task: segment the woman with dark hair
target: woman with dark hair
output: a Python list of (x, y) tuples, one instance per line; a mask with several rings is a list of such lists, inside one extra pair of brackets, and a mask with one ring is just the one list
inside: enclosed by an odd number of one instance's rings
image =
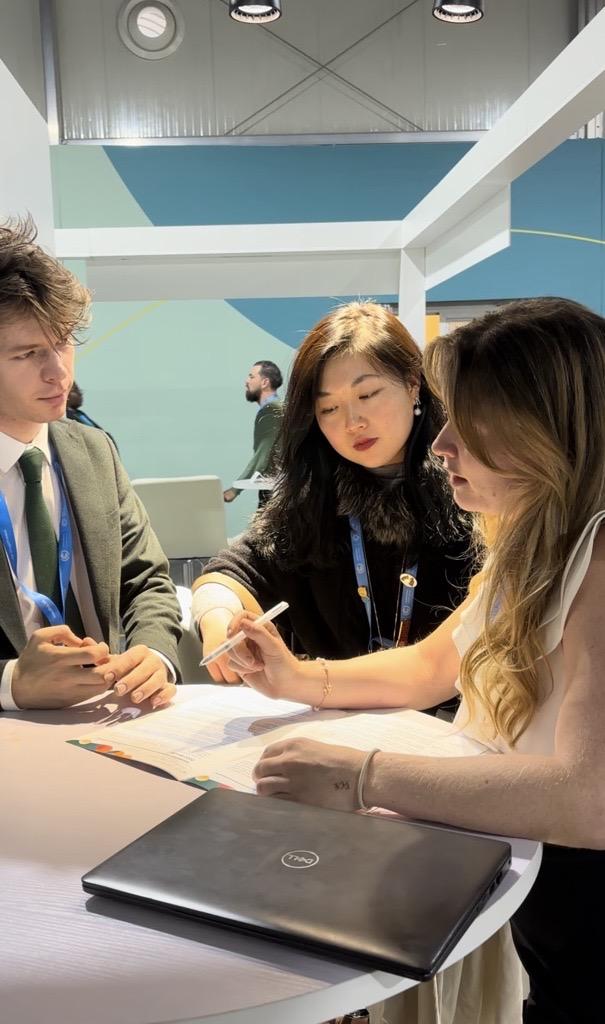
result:
[(413, 647), (342, 662), (302, 664), (286, 649), (273, 626), (257, 627), (246, 612), (236, 617), (229, 630), (243, 629), (248, 640), (231, 652), (232, 665), (246, 682), (273, 697), (329, 707), (350, 708), (402, 706), (420, 709), (462, 692), (456, 723), (460, 729), (489, 748), (482, 757), (419, 757), (333, 746), (301, 739), (286, 740), (266, 749), (254, 772), (259, 794), (352, 810), (375, 805), (404, 815), (477, 831), (530, 838), (544, 843), (540, 872), (527, 898), (512, 920), (513, 939), (531, 982), (524, 1013), (525, 1024), (600, 1024), (604, 1016), (601, 972), (605, 953), (605, 713), (603, 605), (605, 590), (605, 318), (568, 299), (544, 298), (512, 303), (435, 341), (426, 352), (426, 374), (447, 408), (448, 419), (432, 446), (444, 461), (458, 506), (474, 513), (488, 554), (465, 602), (431, 636)]
[[(386, 308), (366, 301), (337, 308), (314, 327), (299, 349), (291, 372), (280, 439), (280, 471), (270, 500), (255, 518), (250, 529), (232, 547), (210, 561), (204, 574), (194, 584), (193, 613), (207, 654), (223, 641), (232, 616), (243, 609), (259, 612), (282, 600), (289, 601), (289, 610), (279, 623), (294, 653), (316, 657), (341, 658), (416, 641), (431, 632), (463, 598), (473, 561), (468, 520), (457, 510), (441, 466), (429, 449), (443, 422), (442, 406), (429, 390), (422, 375), (420, 351), (401, 322)], [(225, 656), (208, 666), (215, 681), (238, 681)]]

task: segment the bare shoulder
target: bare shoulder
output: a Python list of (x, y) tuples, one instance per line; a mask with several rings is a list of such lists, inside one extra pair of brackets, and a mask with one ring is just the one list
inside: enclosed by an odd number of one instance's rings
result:
[(605, 562), (605, 523), (603, 523), (598, 530), (594, 540), (591, 562), (591, 566), (596, 563), (601, 563), (602, 566)]
[(590, 589), (597, 587), (598, 588), (605, 589), (605, 524), (602, 524), (595, 535), (589, 564), (580, 592), (586, 587)]
[(605, 601), (605, 524), (603, 524), (595, 535), (590, 561), (585, 575), (572, 604), (567, 622), (569, 627), (579, 620), (588, 621), (596, 620), (600, 632), (602, 632), (602, 618)]

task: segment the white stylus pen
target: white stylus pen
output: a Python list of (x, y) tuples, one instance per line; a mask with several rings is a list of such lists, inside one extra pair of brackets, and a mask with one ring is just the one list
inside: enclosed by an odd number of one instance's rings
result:
[[(232, 637), (221, 644), (201, 660), (200, 667), (204, 667), (214, 660), (235, 647), (242, 641), (246, 639), (245, 633), (240, 630)], [(257, 625), (262, 625), (274, 619), (289, 607), (288, 601), (281, 601), (258, 618), (254, 620)]]

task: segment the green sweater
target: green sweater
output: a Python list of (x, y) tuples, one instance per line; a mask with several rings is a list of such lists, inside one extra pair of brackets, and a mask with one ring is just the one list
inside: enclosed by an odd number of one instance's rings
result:
[(282, 402), (278, 400), (272, 400), (259, 409), (254, 422), (253, 447), (254, 451), (252, 457), (237, 479), (245, 480), (251, 478), (256, 471), (267, 476), (271, 469), (271, 458), (274, 445), (277, 439), (281, 423), (282, 411)]

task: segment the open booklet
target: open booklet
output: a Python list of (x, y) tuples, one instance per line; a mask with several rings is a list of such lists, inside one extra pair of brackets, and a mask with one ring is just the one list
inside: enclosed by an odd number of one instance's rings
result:
[(153, 766), (180, 780), (205, 788), (221, 785), (253, 792), (252, 770), (267, 745), (285, 738), (299, 736), (368, 750), (376, 747), (394, 752), (435, 756), (465, 756), (487, 752), (487, 748), (464, 735), (451, 724), (418, 712), (406, 710), (347, 711), (329, 710), (314, 712), (307, 705), (272, 700), (248, 688), (199, 685), (195, 695), (156, 712), (143, 714), (135, 707), (123, 707), (120, 720), (69, 742), (99, 753)]

